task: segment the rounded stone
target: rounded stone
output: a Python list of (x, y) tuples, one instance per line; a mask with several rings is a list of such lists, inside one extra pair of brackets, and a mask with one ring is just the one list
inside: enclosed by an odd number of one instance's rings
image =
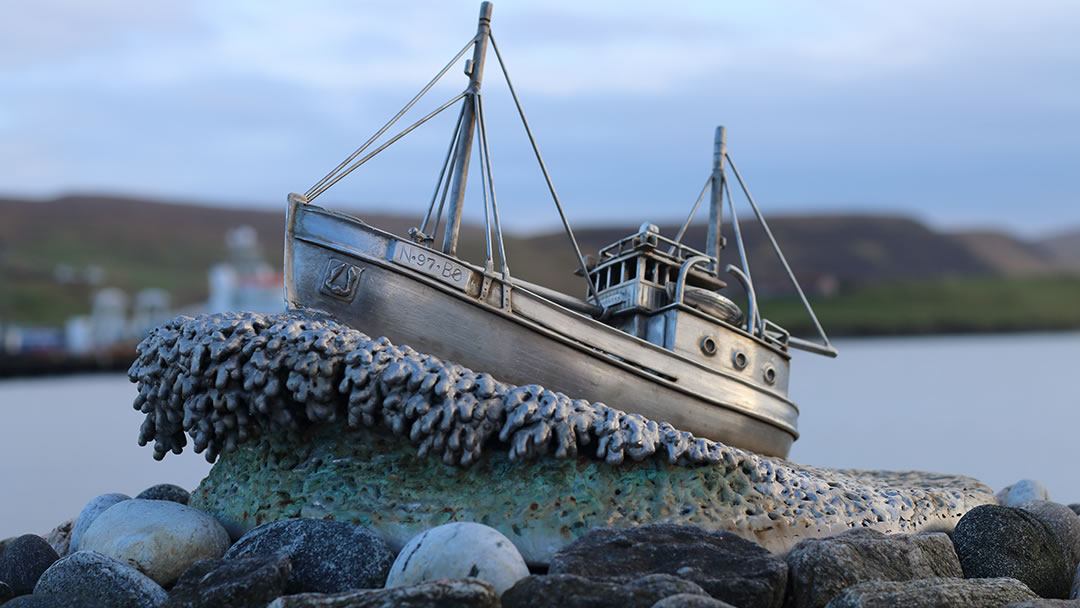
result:
[(32, 597), (55, 594), (59, 596), (70, 595), (115, 608), (155, 608), (165, 601), (167, 595), (162, 587), (133, 567), (97, 552), (82, 550), (59, 560), (43, 573), (36, 586)]
[(174, 502), (185, 505), (187, 505), (191, 494), (183, 488), (173, 484), (157, 484), (139, 493), (135, 498), (149, 500), (162, 500)]
[(1023, 479), (1001, 490), (995, 496), (1001, 506), (1014, 507), (1019, 505), (1024, 502), (1032, 500), (1050, 500), (1049, 493), (1046, 487), (1040, 481), (1031, 479)]
[(287, 588), (290, 593), (312, 592), (335, 593), (358, 589), (382, 587), (394, 556), (385, 541), (377, 534), (365, 527), (343, 522), (312, 519), (286, 519), (258, 526), (239, 539), (224, 555), (225, 560), (251, 556), (268, 556), (279, 553), (288, 555), (292, 563), (292, 571)]
[(18, 596), (31, 593), (41, 574), (47, 570), (59, 557), (54, 549), (43, 539), (36, 535), (28, 534), (16, 538), (9, 543), (0, 555), (0, 580), (9, 586), (14, 595)]
[(1073, 573), (1068, 567), (1068, 557), (1058, 538), (1050, 528), (1033, 513), (1017, 508), (994, 505), (983, 505), (970, 510), (956, 525), (952, 538), (965, 578), (993, 578), (1008, 577), (1018, 579), (1042, 598), (1067, 598)]
[(130, 500), (132, 497), (119, 493), (108, 493), (96, 497), (87, 503), (76, 518), (71, 534), (69, 544), (69, 554), (79, 551), (82, 536), (99, 515), (119, 502)]
[(1080, 518), (1069, 507), (1055, 502), (1039, 500), (1034, 500), (1022, 503), (1017, 507), (1032, 513), (1048, 525), (1057, 536), (1070, 559), (1070, 570), (1075, 570), (1080, 563)]
[(414, 584), (441, 578), (476, 578), (490, 583), (500, 595), (520, 580), (530, 575), (524, 559), (510, 540), (496, 529), (485, 525), (471, 522), (455, 522), (430, 529), (416, 536), (406, 544), (391, 567), (386, 583), (387, 588)]
[(9, 585), (3, 582), (0, 582), (0, 605), (16, 597), (14, 592)]
[(168, 501), (134, 499), (118, 503), (100, 515), (85, 533), (80, 544), (82, 549), (93, 550), (133, 566), (161, 585), (168, 586), (175, 582), (186, 569), (199, 559), (220, 558), (230, 546), (229, 534), (214, 518), (194, 508)]
[(73, 594), (64, 593), (58, 594), (48, 593), (50, 594), (36, 594), (20, 596), (5, 604), (5, 608), (116, 608), (112, 605)]

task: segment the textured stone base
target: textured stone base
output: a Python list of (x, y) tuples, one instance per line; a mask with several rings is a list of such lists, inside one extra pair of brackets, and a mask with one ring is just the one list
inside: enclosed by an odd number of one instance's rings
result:
[(696, 466), (672, 465), (659, 458), (613, 465), (594, 458), (511, 460), (505, 450), (491, 449), (469, 468), (444, 465), (437, 456), (418, 457), (410, 440), (370, 429), (327, 424), (313, 426), (297, 443), (267, 434), (223, 454), (191, 498), (191, 505), (210, 512), (240, 532), (266, 522), (289, 517), (325, 518), (362, 524), (380, 532), (397, 551), (415, 534), (450, 521), (473, 521), (493, 526), (511, 539), (530, 564), (546, 564), (556, 551), (595, 526), (625, 527), (654, 522), (689, 524), (712, 530), (727, 530), (759, 543), (771, 551), (781, 554), (803, 538), (829, 536), (854, 527), (868, 527), (888, 533), (951, 530), (962, 515), (979, 504), (996, 502), (990, 489), (970, 478), (923, 473), (837, 471), (803, 466), (784, 460), (745, 453), (731, 462)]

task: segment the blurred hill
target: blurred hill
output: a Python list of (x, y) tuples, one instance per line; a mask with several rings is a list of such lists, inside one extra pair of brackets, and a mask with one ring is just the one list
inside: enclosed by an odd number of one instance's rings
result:
[[(102, 196), (68, 196), (48, 201), (0, 199), (0, 320), (41, 324), (61, 324), (68, 316), (87, 312), (91, 292), (102, 285), (131, 290), (158, 286), (171, 292), (174, 306), (203, 301), (207, 291), (207, 270), (226, 256), (225, 232), (244, 224), (255, 228), (264, 258), (280, 268), (283, 248), (284, 213)], [(910, 218), (845, 215), (841, 216), (772, 217), (769, 222), (797, 276), (809, 293), (823, 295), (857, 292), (877, 286), (963, 280), (984, 281), (1073, 276), (1080, 272), (1080, 230), (1040, 240), (1026, 240), (1000, 232), (947, 233), (936, 231)], [(507, 254), (513, 275), (576, 295), (584, 295), (584, 283), (572, 274), (577, 264), (563, 231), (525, 236), (507, 235)], [(790, 292), (782, 270), (756, 223), (743, 222), (742, 228), (755, 282), (762, 297)], [(599, 248), (638, 230), (636, 222), (620, 226), (583, 227), (574, 231), (584, 253), (596, 253)], [(416, 218), (365, 213), (355, 214), (370, 224), (401, 235), (417, 223)], [(461, 257), (482, 263), (484, 246), (482, 228), (464, 225)], [(704, 249), (704, 226), (694, 225), (684, 240), (689, 244)], [(676, 235), (679, 226), (660, 226), (664, 235)], [(728, 248), (725, 262), (736, 262), (734, 247)], [(733, 239), (730, 225), (725, 234)]]

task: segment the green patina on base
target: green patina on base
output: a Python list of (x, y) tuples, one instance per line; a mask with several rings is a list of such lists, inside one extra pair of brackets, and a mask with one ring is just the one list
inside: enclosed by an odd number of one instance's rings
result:
[(511, 539), (530, 563), (543, 565), (560, 548), (596, 526), (624, 527), (657, 522), (689, 524), (712, 530), (727, 530), (758, 542), (774, 552), (784, 552), (801, 538), (831, 535), (856, 526), (872, 527), (889, 533), (950, 529), (968, 508), (994, 500), (989, 488), (969, 478), (921, 473), (835, 471), (802, 466), (780, 459), (754, 458), (756, 466), (675, 466), (656, 458), (613, 466), (594, 458), (511, 460), (505, 450), (491, 449), (469, 469), (442, 464), (437, 457), (418, 457), (410, 441), (374, 430), (322, 425), (311, 428), (299, 443), (268, 435), (223, 454), (192, 497), (191, 504), (217, 516), (239, 533), (262, 523), (295, 516), (355, 522), (380, 532), (396, 550), (419, 532), (451, 521), (475, 521), (495, 527)]

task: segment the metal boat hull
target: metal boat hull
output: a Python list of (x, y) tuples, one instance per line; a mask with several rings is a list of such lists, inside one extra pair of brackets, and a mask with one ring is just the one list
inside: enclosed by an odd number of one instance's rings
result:
[(771, 391), (739, 377), (740, 370), (724, 370), (723, 356), (715, 358), (715, 368), (622, 332), (519, 287), (506, 288), (502, 280), (475, 267), (364, 224), (359, 220), (290, 199), (285, 258), (286, 302), (290, 309), (315, 309), (370, 335), (381, 336), (515, 384), (534, 384), (661, 421), (700, 436), (767, 455), (786, 457), (796, 436), (797, 407), (786, 399), (788, 356), (737, 330), (718, 337), (721, 354), (731, 345), (750, 356), (743, 374), (767, 367), (779, 371), (779, 380)]

